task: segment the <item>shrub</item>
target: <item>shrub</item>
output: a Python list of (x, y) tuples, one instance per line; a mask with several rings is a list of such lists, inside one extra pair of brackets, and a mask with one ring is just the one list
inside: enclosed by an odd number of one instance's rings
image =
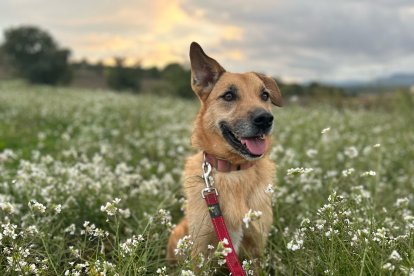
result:
[(190, 82), (191, 77), (190, 76), (190, 71), (185, 69), (181, 65), (176, 63), (168, 64), (164, 69), (162, 73), (162, 77), (168, 82), (169, 90), (172, 94), (185, 98), (193, 98), (194, 95), (191, 89)]
[(5, 41), (2, 47), (3, 51), (18, 74), (33, 83), (50, 84), (65, 83), (69, 82), (71, 76), (68, 61), (70, 51), (66, 49), (59, 49), (57, 44), (53, 38), (47, 32), (36, 27), (27, 26), (12, 28), (5, 30)]
[(141, 70), (139, 66), (131, 67), (126, 67), (124, 64), (124, 58), (118, 57), (115, 60), (115, 66), (107, 70), (106, 80), (108, 84), (112, 89), (119, 90), (124, 90), (126, 89), (134, 91), (139, 91), (141, 84)]

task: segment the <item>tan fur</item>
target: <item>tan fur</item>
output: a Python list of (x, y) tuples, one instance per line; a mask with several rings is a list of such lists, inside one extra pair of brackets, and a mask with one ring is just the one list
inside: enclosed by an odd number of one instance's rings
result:
[[(274, 174), (274, 165), (266, 158), (257, 161), (255, 166), (247, 170), (224, 173), (214, 171), (215, 186), (219, 193), (220, 204), (227, 227), (230, 232), (235, 231), (241, 227), (243, 230), (242, 249), (247, 255), (258, 256), (262, 251), (269, 232), (272, 222), (271, 198), (265, 191), (267, 185), (272, 182), (272, 177)], [(201, 197), (200, 192), (204, 184), (203, 180), (193, 176), (201, 176), (202, 152), (189, 158), (186, 165), (184, 173), (184, 190), (187, 200), (186, 217), (189, 223), (189, 233), (194, 241), (194, 254), (201, 252), (206, 252), (209, 244), (213, 245), (218, 244), (204, 198)], [(242, 220), (249, 209), (262, 211), (263, 214), (260, 220), (253, 223), (245, 230)], [(254, 244), (249, 243), (249, 238), (254, 240)]]
[[(221, 134), (218, 124), (221, 120), (225, 120), (231, 124), (245, 118), (254, 109), (261, 108), (271, 112), (271, 103), (281, 104), (280, 94), (275, 83), (273, 87), (267, 87), (266, 81), (274, 81), (255, 73), (236, 74), (227, 72), (214, 60), (205, 55), (201, 49), (201, 61), (199, 55), (190, 53), (192, 64), (192, 88), (200, 99), (201, 106), (194, 123), (192, 142), (193, 146), (201, 151), (187, 159), (183, 175), (183, 188), (187, 202), (184, 222), (180, 223), (172, 233), (168, 245), (168, 259), (173, 261), (177, 241), (185, 235), (191, 235), (194, 244), (193, 249), (193, 255), (200, 253), (207, 253), (207, 245), (217, 245), (217, 240), (206, 204), (200, 193), (205, 184), (201, 177), (202, 173), (203, 151), (236, 164), (245, 163), (247, 160), (228, 144)], [(267, 186), (272, 183), (275, 175), (275, 167), (266, 154), (262, 158), (253, 161), (255, 166), (245, 170), (229, 172), (219, 172), (213, 168), (214, 187), (218, 190), (221, 209), (227, 226), (230, 233), (242, 233), (239, 254), (250, 257), (257, 257), (262, 254), (272, 222), (271, 196), (265, 192)], [(227, 104), (219, 99), (222, 94), (231, 85), (236, 85), (239, 96), (239, 99), (236, 104)], [(242, 220), (249, 209), (262, 212), (261, 218), (251, 223), (247, 229)], [(264, 101), (259, 97), (264, 86), (272, 90), (271, 101)], [(207, 62), (212, 75), (197, 72), (199, 66), (198, 62)], [(268, 153), (270, 147), (270, 134), (266, 137)], [(202, 78), (212, 79), (213, 83), (203, 80)]]
[(187, 219), (183, 218), (180, 222), (174, 229), (171, 234), (169, 238), (167, 249), (167, 261), (173, 264), (176, 260), (175, 256), (175, 252), (174, 252), (177, 245), (178, 240), (186, 235), (188, 235), (188, 224)]

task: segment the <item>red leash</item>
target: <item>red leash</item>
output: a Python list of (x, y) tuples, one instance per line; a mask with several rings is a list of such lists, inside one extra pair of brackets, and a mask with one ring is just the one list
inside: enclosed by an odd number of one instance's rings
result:
[(228, 232), (220, 207), (218, 199), (218, 194), (217, 190), (213, 187), (212, 183), (211, 172), (212, 171), (211, 164), (205, 159), (202, 166), (203, 172), (203, 178), (205, 182), (206, 186), (201, 192), (202, 196), (205, 200), (209, 211), (216, 235), (219, 241), (224, 241), (222, 240), (227, 239), (228, 243), (225, 247), (231, 248), (231, 252), (226, 255), (225, 258), (227, 266), (232, 276), (245, 276), (245, 273), (240, 263), (236, 252), (233, 246), (232, 241)]

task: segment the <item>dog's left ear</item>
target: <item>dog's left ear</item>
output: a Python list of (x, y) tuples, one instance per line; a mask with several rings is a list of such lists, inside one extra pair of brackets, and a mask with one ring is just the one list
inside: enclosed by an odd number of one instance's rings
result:
[(206, 55), (200, 45), (196, 42), (192, 42), (190, 48), (191, 74), (191, 85), (194, 91), (202, 100), (206, 98), (213, 88), (215, 84), (221, 75), (226, 70), (215, 60)]
[(283, 103), (281, 93), (277, 85), (276, 81), (272, 78), (259, 73), (256, 73), (255, 71), (255, 73), (263, 82), (267, 90), (269, 90), (270, 94), (270, 98), (272, 103), (277, 106), (282, 107), (283, 105)]

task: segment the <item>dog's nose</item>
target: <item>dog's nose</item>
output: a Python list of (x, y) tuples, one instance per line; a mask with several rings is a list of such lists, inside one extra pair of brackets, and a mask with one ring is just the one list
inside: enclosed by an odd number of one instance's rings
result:
[(273, 120), (273, 115), (270, 113), (264, 110), (259, 110), (254, 112), (252, 117), (253, 123), (256, 126), (263, 129), (269, 128), (272, 124)]

